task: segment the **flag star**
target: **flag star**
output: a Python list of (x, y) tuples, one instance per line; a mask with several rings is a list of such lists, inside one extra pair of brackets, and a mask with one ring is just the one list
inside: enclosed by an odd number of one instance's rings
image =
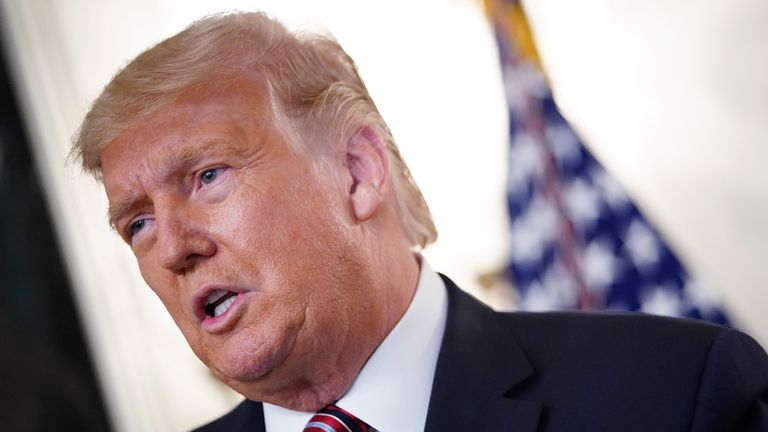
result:
[(528, 112), (531, 97), (538, 98), (547, 94), (548, 90), (546, 82), (541, 72), (534, 66), (525, 61), (521, 61), (516, 65), (505, 65), (502, 71), (505, 93), (508, 106), (515, 114), (524, 115)]
[(512, 260), (517, 264), (523, 265), (537, 262), (541, 257), (543, 253), (543, 239), (533, 230), (526, 229), (525, 224), (516, 222), (512, 228)]
[(525, 191), (528, 184), (532, 177), (536, 177), (540, 176), (543, 169), (541, 152), (533, 137), (526, 133), (522, 132), (516, 136), (511, 144), (509, 154), (509, 163), (507, 185), (507, 189), (508, 193), (514, 196), (518, 196)]
[(533, 311), (549, 311), (558, 309), (560, 305), (557, 304), (554, 297), (546, 290), (542, 284), (537, 281), (531, 284), (526, 292), (526, 295), (522, 298), (521, 303), (522, 309)]
[(641, 311), (647, 313), (658, 315), (671, 316), (681, 316), (684, 310), (682, 302), (678, 292), (673, 289), (662, 287), (651, 287), (641, 294)]
[(614, 281), (620, 269), (618, 261), (610, 247), (605, 242), (595, 241), (588, 245), (581, 258), (581, 268), (585, 284), (592, 290), (602, 291), (610, 284)]
[(503, 70), (503, 75), (505, 94), (508, 106), (513, 111), (517, 113), (524, 112), (526, 105), (526, 96), (525, 87), (518, 85), (518, 75), (521, 75), (515, 68), (505, 67)]
[(686, 299), (690, 301), (691, 305), (697, 308), (705, 315), (707, 315), (717, 311), (720, 305), (720, 299), (718, 293), (709, 286), (710, 285), (695, 282), (691, 280), (687, 280), (683, 288), (683, 292)]
[(549, 310), (555, 310), (573, 308), (576, 303), (576, 294), (575, 283), (565, 267), (558, 259), (553, 264), (548, 267), (543, 279), (532, 282), (525, 291), (525, 294), (521, 300), (521, 306), (526, 310), (544, 311)]
[(600, 166), (595, 166), (591, 171), (591, 176), (594, 182), (600, 190), (604, 200), (608, 203), (609, 206), (615, 210), (619, 210), (623, 209), (630, 204), (630, 200), (618, 182), (604, 170)]
[(563, 166), (573, 166), (579, 163), (581, 159), (581, 153), (578, 139), (571, 129), (564, 124), (556, 124), (546, 127), (545, 134), (556, 160)]
[(556, 259), (547, 269), (543, 279), (543, 285), (550, 296), (554, 298), (559, 308), (573, 308), (577, 303), (577, 296), (578, 290), (574, 278), (560, 260)]
[(660, 248), (660, 244), (659, 240), (653, 231), (645, 223), (638, 219), (634, 219), (627, 230), (624, 243), (624, 247), (635, 264), (638, 268), (642, 269), (655, 264), (659, 262)]
[(584, 180), (579, 178), (567, 185), (564, 192), (564, 202), (566, 211), (575, 224), (580, 227), (589, 227), (596, 221), (600, 214), (600, 196), (597, 190)]
[(551, 204), (542, 198), (536, 198), (531, 203), (526, 212), (514, 221), (512, 227), (512, 260), (519, 264), (532, 263), (540, 260), (546, 247), (551, 243), (558, 233), (557, 216)]

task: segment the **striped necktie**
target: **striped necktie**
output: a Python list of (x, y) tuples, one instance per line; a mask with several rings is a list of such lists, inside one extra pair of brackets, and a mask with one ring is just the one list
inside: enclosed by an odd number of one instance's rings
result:
[(330, 405), (317, 412), (310, 420), (304, 428), (304, 432), (377, 432), (375, 429), (346, 411), (334, 405)]

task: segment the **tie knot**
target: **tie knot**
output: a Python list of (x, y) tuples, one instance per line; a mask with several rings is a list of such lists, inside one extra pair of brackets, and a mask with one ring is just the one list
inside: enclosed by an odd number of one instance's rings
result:
[(334, 405), (328, 405), (313, 416), (304, 428), (304, 432), (376, 432), (376, 430), (361, 420), (357, 418), (348, 412)]

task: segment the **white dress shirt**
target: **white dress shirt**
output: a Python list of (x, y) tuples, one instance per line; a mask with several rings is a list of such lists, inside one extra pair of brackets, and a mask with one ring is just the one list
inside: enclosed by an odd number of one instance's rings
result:
[[(419, 280), (414, 297), (404, 315), (368, 360), (348, 391), (336, 404), (381, 432), (395, 432), (424, 431), (435, 369), (445, 327), (447, 312), (447, 296), (444, 283), (422, 257)], [(270, 404), (264, 404), (264, 417), (267, 432), (301, 432), (314, 413), (293, 411)]]

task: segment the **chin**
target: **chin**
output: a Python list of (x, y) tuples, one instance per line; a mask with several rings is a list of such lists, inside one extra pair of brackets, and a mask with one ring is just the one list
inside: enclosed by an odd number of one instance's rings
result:
[(285, 362), (287, 355), (286, 350), (275, 350), (264, 352), (245, 350), (238, 350), (238, 351), (227, 353), (218, 353), (223, 355), (217, 357), (214, 364), (211, 368), (220, 379), (232, 387), (235, 385), (247, 385), (263, 381)]
[(270, 357), (271, 363), (260, 363), (247, 361), (237, 362), (228, 362), (224, 368), (214, 372), (225, 384), (248, 399), (273, 404), (289, 409), (306, 412), (314, 412), (332, 403), (341, 398), (351, 385), (356, 374), (340, 374), (336, 368), (326, 368), (324, 373), (319, 373), (315, 368), (311, 369), (314, 374), (304, 375), (299, 371), (307, 365), (305, 361), (290, 365), (287, 356)]
[(269, 383), (275, 381), (280, 374), (280, 369), (284, 368), (293, 349), (296, 341), (295, 335), (281, 335), (266, 339), (257, 337), (252, 330), (248, 329), (239, 332), (228, 339), (225, 344), (217, 347), (211, 351), (204, 361), (218, 378), (230, 387), (249, 398), (248, 389), (259, 388), (269, 389)]

